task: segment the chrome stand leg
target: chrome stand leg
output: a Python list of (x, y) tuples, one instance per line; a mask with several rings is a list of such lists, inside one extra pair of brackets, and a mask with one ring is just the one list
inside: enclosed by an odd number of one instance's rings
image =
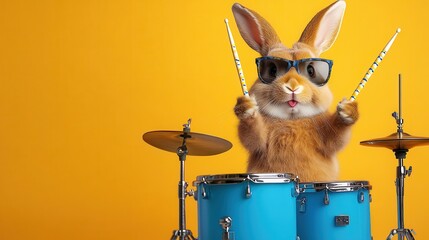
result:
[(394, 235), (398, 235), (398, 239), (401, 240), (407, 239), (408, 240), (413, 240), (415, 239), (412, 234), (415, 231), (408, 229), (404, 229), (404, 191), (405, 177), (411, 175), (412, 168), (407, 169), (403, 164), (403, 161), (405, 158), (408, 150), (404, 149), (394, 149), (395, 155), (398, 160), (397, 174), (396, 182), (397, 206), (398, 224), (398, 228), (392, 230), (386, 240), (391, 240)]
[(388, 240), (392, 239), (394, 235), (398, 234), (398, 239), (404, 240), (404, 236), (407, 240), (415, 240), (415, 239), (412, 234), (412, 233), (416, 233), (412, 230), (406, 229), (393, 229), (387, 239)]
[(173, 230), (173, 235), (170, 240), (176, 240), (174, 239), (185, 240), (197, 240), (197, 239), (193, 237), (192, 232), (189, 230), (175, 230), (174, 232)]

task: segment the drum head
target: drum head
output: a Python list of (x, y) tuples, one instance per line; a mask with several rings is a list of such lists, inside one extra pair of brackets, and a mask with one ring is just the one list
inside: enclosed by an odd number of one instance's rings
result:
[(323, 191), (327, 190), (333, 192), (340, 192), (357, 191), (361, 189), (366, 189), (371, 190), (372, 188), (368, 181), (340, 181), (338, 182), (314, 182), (300, 183), (299, 187), (301, 190), (301, 192), (310, 191)]
[(197, 186), (201, 183), (210, 184), (220, 184), (239, 183), (245, 181), (251, 181), (255, 183), (288, 183), (293, 181), (297, 181), (297, 177), (290, 173), (248, 173), (250, 174), (244, 173), (239, 174), (230, 174), (210, 175), (198, 176), (196, 181), (193, 182), (193, 186)]

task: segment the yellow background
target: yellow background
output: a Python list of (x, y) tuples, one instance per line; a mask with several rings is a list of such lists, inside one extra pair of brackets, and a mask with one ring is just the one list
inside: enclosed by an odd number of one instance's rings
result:
[[(188, 118), (192, 118), (192, 131), (217, 136), (231, 141), (235, 146), (224, 154), (207, 157), (188, 156), (186, 163), (186, 180), (191, 184), (200, 175), (244, 172), (247, 157), (237, 138), (237, 120), (232, 111), (236, 98), (241, 92), (223, 20), (229, 18), (247, 81), (250, 86), (256, 78), (254, 59), (258, 55), (245, 44), (238, 32), (231, 11), (232, 1), (131, 1), (81, 1), (31, 1), (17, 0), (0, 2), (0, 240), (30, 239), (34, 240), (63, 239), (169, 239), (173, 230), (178, 228), (177, 186), (179, 175), (179, 161), (175, 154), (153, 148), (141, 140), (142, 133), (154, 130), (180, 130)], [(353, 129), (353, 137), (347, 148), (339, 155), (342, 180), (369, 180), (373, 187), (371, 209), (373, 239), (384, 239), (396, 225), (395, 168), (397, 163), (391, 150), (360, 146), (359, 141), (386, 136), (397, 130), (391, 113), (398, 110), (398, 73), (403, 75), (403, 112), (405, 131), (416, 136), (429, 136), (427, 99), (428, 81), (428, 6), (425, 0), (395, 1), (349, 0), (339, 37), (332, 48), (321, 56), (335, 61), (330, 86), (334, 96), (333, 106), (344, 97), (349, 97), (370, 66), (397, 28), (401, 27), (402, 31), (358, 99), (361, 117)], [(257, 11), (271, 22), (287, 46), (292, 44), (316, 12), (329, 5), (331, 1), (304, 1), (278, 0), (268, 1), (242, 0), (242, 4)], [(408, 153), (405, 164), (414, 166), (412, 176), (406, 178), (405, 215), (406, 227), (416, 229), (418, 239), (429, 239), (427, 195), (427, 173), (429, 168), (428, 147), (416, 147)], [(196, 201), (187, 198), (188, 227), (197, 237)]]

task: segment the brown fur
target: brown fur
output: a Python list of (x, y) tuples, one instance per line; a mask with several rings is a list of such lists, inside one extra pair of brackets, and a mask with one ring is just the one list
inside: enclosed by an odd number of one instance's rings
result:
[[(338, 176), (338, 169), (335, 157), (336, 153), (346, 145), (349, 139), (350, 129), (350, 124), (346, 123), (337, 113), (331, 114), (326, 112), (310, 118), (289, 120), (274, 119), (270, 117), (264, 116), (258, 113), (254, 116), (240, 121), (239, 128), (239, 136), (242, 143), (250, 153), (248, 167), (248, 172), (285, 172), (297, 174), (302, 181), (334, 181)], [(356, 120), (358, 117), (356, 103), (352, 103), (349, 110)]]
[[(358, 119), (357, 103), (344, 100), (339, 103), (336, 112), (329, 114), (328, 109), (332, 101), (332, 95), (327, 85), (320, 87), (315, 85), (293, 68), (270, 84), (265, 84), (257, 80), (250, 90), (250, 97), (244, 96), (238, 98), (234, 110), (240, 121), (238, 129), (240, 140), (249, 153), (248, 172), (260, 173), (265, 172), (284, 172), (296, 174), (303, 181), (335, 181), (338, 177), (338, 164), (336, 158), (337, 152), (344, 148), (348, 142), (350, 136), (352, 124)], [(240, 32), (248, 45), (257, 51), (263, 56), (274, 56), (292, 60), (314, 57), (318, 57), (321, 53), (327, 50), (334, 42), (339, 30), (345, 6), (344, 1), (338, 1), (319, 12), (310, 22), (305, 29), (299, 41), (289, 48), (283, 45), (271, 25), (257, 13), (238, 4), (234, 4), (233, 11)], [(286, 102), (293, 99), (298, 102), (297, 107), (290, 107)]]

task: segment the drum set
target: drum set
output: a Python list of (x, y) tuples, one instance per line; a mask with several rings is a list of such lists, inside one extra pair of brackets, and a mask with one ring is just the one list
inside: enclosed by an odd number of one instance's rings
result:
[[(143, 134), (143, 140), (154, 147), (167, 151), (177, 153), (180, 164), (180, 177), (178, 185), (179, 221), (179, 229), (173, 231), (171, 239), (196, 240), (191, 231), (186, 228), (185, 198), (192, 195), (197, 202), (198, 214), (198, 240), (264, 240), (372, 240), (370, 218), (371, 186), (368, 181), (308, 182), (300, 182), (298, 177), (292, 173), (251, 173), (208, 175), (198, 176), (193, 183), (197, 190), (187, 190), (188, 184), (185, 180), (185, 161), (187, 155), (201, 156), (216, 155), (229, 150), (233, 146), (229, 141), (205, 134), (190, 132), (191, 119), (183, 127), (183, 131), (153, 131)], [(404, 198), (405, 178), (411, 175), (412, 169), (404, 166), (404, 161), (409, 150), (416, 146), (429, 145), (429, 138), (411, 136), (403, 131), (403, 125), (401, 99), (401, 80), (399, 76), (399, 111), (392, 114), (397, 124), (397, 131), (389, 136), (360, 142), (363, 146), (384, 147), (393, 151), (398, 162), (396, 169), (396, 182), (397, 214), (398, 226), (389, 233), (387, 240), (392, 239), (396, 234), (399, 240), (414, 240), (413, 230), (405, 228), (404, 219)]]

